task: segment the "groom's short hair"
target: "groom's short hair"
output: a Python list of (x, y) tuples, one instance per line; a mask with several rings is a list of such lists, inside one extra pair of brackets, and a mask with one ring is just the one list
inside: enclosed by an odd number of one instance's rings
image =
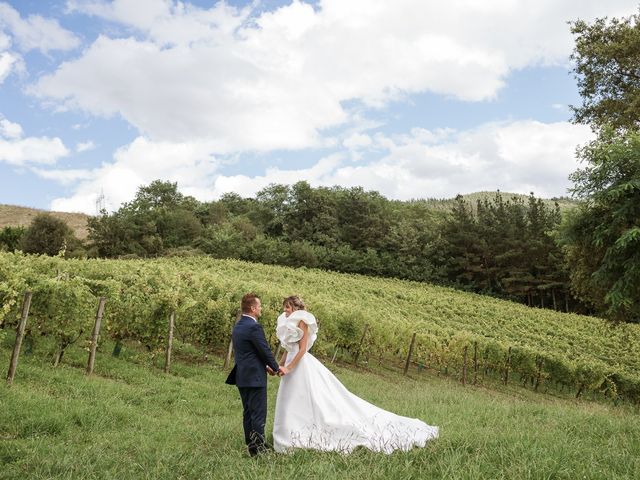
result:
[(243, 313), (251, 313), (251, 307), (255, 306), (259, 297), (254, 293), (247, 293), (242, 297), (241, 304), (241, 309)]

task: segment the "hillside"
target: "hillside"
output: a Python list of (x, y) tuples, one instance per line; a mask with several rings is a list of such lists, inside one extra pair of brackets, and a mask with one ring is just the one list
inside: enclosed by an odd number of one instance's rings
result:
[[(484, 191), (461, 195), (470, 205), (474, 209), (478, 200), (482, 201), (486, 199), (493, 200), (496, 195), (497, 191)], [(578, 202), (568, 197), (560, 197), (562, 198), (543, 199), (544, 203), (549, 207), (553, 207), (557, 201), (561, 211), (566, 211), (571, 209), (578, 205)], [(454, 198), (446, 199), (430, 199), (424, 200), (428, 205), (439, 210), (450, 210), (453, 206), (455, 202)], [(504, 201), (510, 200), (514, 197), (518, 198), (526, 203), (529, 197), (528, 195), (505, 192), (500, 192)]]
[(47, 213), (66, 222), (73, 231), (75, 236), (82, 240), (86, 239), (88, 233), (87, 228), (87, 221), (88, 215), (81, 213), (55, 212), (35, 209), (33, 208), (0, 204), (0, 228), (7, 226), (29, 226), (34, 217), (40, 213)]
[[(180, 344), (171, 374), (165, 374), (136, 347), (126, 345), (119, 358), (110, 357), (111, 343), (101, 345), (94, 375), (88, 379), (84, 373), (87, 352), (81, 347), (71, 348), (60, 367), (52, 368), (47, 353), (52, 346), (42, 339), (37, 342), (31, 355), (23, 355), (13, 387), (0, 386), (0, 476), (4, 479), (69, 479), (73, 478), (162, 479), (242, 479), (347, 478), (356, 480), (453, 478), (556, 479), (635, 479), (640, 469), (640, 414), (632, 408), (534, 394), (523, 389), (503, 388), (491, 391), (476, 387), (464, 387), (452, 381), (412, 371), (411, 377), (346, 368), (325, 362), (349, 390), (368, 401), (399, 414), (419, 418), (440, 428), (440, 437), (425, 448), (385, 455), (357, 449), (351, 456), (302, 450), (289, 455), (270, 454), (256, 460), (244, 454), (241, 402), (236, 388), (224, 384), (225, 374), (220, 357), (210, 357), (208, 362)], [(268, 413), (266, 430), (270, 442), (278, 378), (270, 378), (268, 389)], [(0, 364), (8, 364), (12, 337), (0, 343)]]
[[(241, 294), (254, 290), (263, 298), (265, 330), (272, 334), (282, 298), (293, 293), (302, 295), (319, 319), (322, 333), (314, 348), (320, 353), (331, 355), (338, 351), (350, 356), (360, 352), (360, 360), (378, 364), (404, 361), (413, 333), (417, 335), (412, 358), (427, 368), (459, 378), (463, 369), (472, 372), (477, 355), (478, 374), (492, 373), (496, 379), (501, 378), (507, 365), (511, 372), (511, 381), (529, 384), (541, 382), (541, 390), (562, 386), (578, 394), (590, 391), (640, 401), (640, 325), (612, 325), (597, 318), (530, 308), (519, 304), (421, 283), (327, 272), (302, 268), (297, 269), (199, 257), (152, 260), (73, 260), (0, 254), (0, 301), (16, 312), (24, 289), (34, 290), (34, 306), (29, 318), (33, 329), (76, 338), (80, 329), (88, 333), (98, 294), (109, 298), (104, 323), (111, 334), (138, 340), (162, 351), (168, 312), (174, 310), (177, 316), (177, 337), (210, 350), (225, 348)], [(0, 310), (0, 325), (5, 311)]]

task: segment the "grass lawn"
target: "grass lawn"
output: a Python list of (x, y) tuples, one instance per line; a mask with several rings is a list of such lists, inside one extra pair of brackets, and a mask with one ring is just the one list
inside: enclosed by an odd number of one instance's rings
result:
[[(359, 449), (350, 455), (302, 451), (287, 455), (269, 454), (254, 460), (245, 454), (241, 421), (241, 405), (237, 389), (224, 384), (226, 373), (221, 369), (222, 360), (216, 357), (203, 364), (176, 359), (168, 376), (152, 365), (146, 354), (127, 346), (119, 358), (110, 357), (112, 345), (106, 342), (99, 353), (94, 377), (85, 377), (86, 350), (71, 348), (60, 367), (52, 369), (46, 343), (40, 343), (31, 355), (22, 355), (13, 387), (0, 386), (0, 479), (42, 479), (49, 478), (88, 479), (296, 479), (300, 478), (399, 479), (477, 479), (593, 479), (640, 478), (640, 410), (630, 405), (621, 406), (533, 393), (521, 388), (463, 387), (452, 380), (424, 374), (416, 378), (405, 378), (393, 373), (329, 366), (352, 392), (377, 405), (402, 415), (416, 417), (440, 427), (441, 437), (425, 448), (385, 455)], [(11, 351), (9, 334), (0, 348), (0, 366), (6, 375)], [(271, 429), (278, 378), (270, 378), (268, 433)]]

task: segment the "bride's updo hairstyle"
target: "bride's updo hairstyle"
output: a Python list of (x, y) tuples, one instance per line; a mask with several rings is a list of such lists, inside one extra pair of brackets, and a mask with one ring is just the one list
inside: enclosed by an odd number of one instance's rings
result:
[(299, 296), (295, 295), (294, 296), (290, 296), (284, 299), (283, 303), (283, 307), (289, 305), (294, 311), (299, 310), (307, 310), (303, 301)]

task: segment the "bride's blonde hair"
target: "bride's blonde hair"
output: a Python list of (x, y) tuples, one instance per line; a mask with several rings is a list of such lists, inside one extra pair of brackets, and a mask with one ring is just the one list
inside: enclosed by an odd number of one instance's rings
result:
[(294, 296), (290, 296), (285, 298), (283, 302), (283, 306), (285, 306), (289, 305), (293, 310), (307, 310), (303, 301), (299, 296), (295, 295)]

